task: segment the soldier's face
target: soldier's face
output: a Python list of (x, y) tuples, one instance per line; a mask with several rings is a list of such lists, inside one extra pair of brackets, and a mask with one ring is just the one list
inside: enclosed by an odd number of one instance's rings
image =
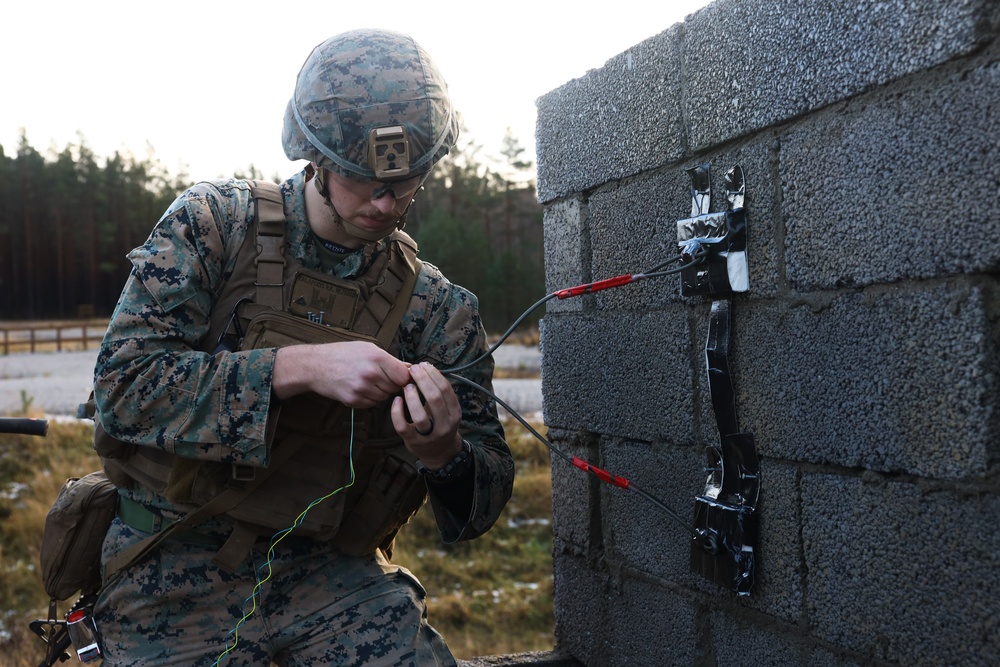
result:
[(368, 232), (389, 234), (399, 221), (422, 182), (422, 176), (395, 184), (385, 184), (377, 182), (361, 182), (346, 178), (328, 170), (327, 175), (327, 186), (331, 202), (339, 215), (347, 222)]

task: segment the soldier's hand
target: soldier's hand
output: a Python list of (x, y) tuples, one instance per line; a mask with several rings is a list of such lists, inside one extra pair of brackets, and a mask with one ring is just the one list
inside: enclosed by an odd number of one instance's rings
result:
[(351, 407), (360, 408), (371, 407), (397, 393), (411, 381), (409, 366), (372, 343), (359, 341), (310, 345), (296, 345), (280, 348), (275, 361), (272, 388), (278, 398), (283, 399), (308, 391), (339, 401)]
[(427, 363), (422, 363), (410, 366), (409, 377), (413, 380), (403, 388), (402, 396), (395, 397), (391, 409), (391, 415), (394, 427), (403, 440), (406, 447), (429, 469), (436, 470), (448, 464), (461, 451), (462, 441), (458, 428), (461, 418), (461, 406), (451, 385), (438, 369)]

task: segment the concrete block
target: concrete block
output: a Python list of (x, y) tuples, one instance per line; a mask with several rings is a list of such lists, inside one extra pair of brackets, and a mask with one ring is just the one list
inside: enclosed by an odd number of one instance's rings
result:
[(718, 667), (744, 667), (748, 665), (803, 665), (803, 655), (808, 654), (808, 648), (788, 627), (777, 623), (748, 622), (745, 617), (733, 616), (725, 612), (716, 611), (709, 614), (711, 621), (711, 638), (715, 661), (712, 663)]
[(626, 575), (621, 583), (621, 595), (610, 599), (609, 620), (612, 630), (608, 642), (609, 652), (601, 662), (587, 663), (612, 667), (662, 667), (666, 665), (693, 665), (697, 652), (697, 633), (695, 619), (696, 606), (687, 599), (657, 585), (655, 581)]
[(1000, 525), (995, 521), (1000, 511), (1000, 498), (995, 491), (951, 489), (943, 485), (915, 484), (886, 480), (870, 473), (861, 478), (809, 473), (802, 476), (802, 536), (808, 571), (807, 603), (811, 632), (824, 640), (894, 664), (988, 666), (1000, 664), (1000, 603), (992, 591), (1000, 590)]
[[(678, 256), (676, 221), (689, 215), (691, 206), (689, 177), (681, 168), (655, 172), (594, 193), (589, 198), (592, 268), (593, 280), (602, 280), (625, 274), (645, 273), (663, 262)], [(641, 281), (625, 286), (598, 292), (595, 296), (599, 310), (625, 310), (658, 309), (679, 301), (679, 278), (671, 276)]]
[(691, 535), (688, 529), (693, 515), (694, 497), (702, 491), (705, 481), (703, 449), (699, 447), (641, 443), (605, 438), (602, 442), (602, 460), (595, 463), (611, 473), (625, 478), (635, 485), (663, 502), (685, 522), (682, 526), (661, 509), (636, 492), (602, 483), (605, 542), (608, 557), (628, 568), (638, 570), (678, 586), (693, 588), (709, 594), (719, 592), (715, 586), (689, 571)]
[(804, 597), (803, 584), (805, 572), (801, 556), (801, 539), (799, 534), (800, 516), (800, 494), (797, 468), (782, 461), (761, 458), (761, 488), (757, 508), (760, 532), (756, 564), (756, 580), (748, 600), (740, 599), (742, 604), (793, 624), (801, 622)]
[[(813, 115), (781, 137), (780, 166), (786, 233), (787, 276), (793, 287), (800, 290), (825, 289), (993, 271), (1000, 265), (1000, 245), (985, 240), (1000, 236), (1000, 208), (996, 204), (997, 185), (1000, 181), (1000, 120), (1000, 49), (994, 49), (992, 61), (977, 60), (965, 67), (950, 67), (892, 86)], [(955, 3), (933, 3), (944, 8)]]
[[(598, 504), (599, 496), (594, 484), (596, 480), (557, 455), (552, 455), (553, 535), (586, 555), (604, 547), (601, 533), (593, 534), (600, 511)], [(596, 439), (578, 432), (550, 430), (548, 437), (552, 444), (569, 456), (577, 456), (588, 461), (596, 460)]]
[(817, 296), (798, 303), (755, 304), (741, 310), (731, 362), (736, 376), (737, 405), (743, 430), (755, 433), (759, 450), (765, 456), (943, 478), (975, 478), (985, 476), (998, 451), (996, 432), (1000, 395), (995, 314), (996, 286), (986, 281), (959, 279), (954, 281)]
[(879, 665), (880, 663), (863, 656), (854, 656), (847, 654), (843, 654), (833, 652), (821, 646), (812, 648), (807, 660), (803, 663), (809, 667), (871, 667)]
[[(571, 198), (546, 205), (543, 215), (545, 271), (547, 293), (589, 282), (590, 268), (590, 244), (588, 223), (589, 209), (579, 198)], [(584, 298), (554, 299), (546, 304), (546, 312), (578, 312), (583, 309)]]
[(612, 318), (561, 315), (545, 317), (542, 369), (545, 423), (554, 427), (571, 425), (575, 429), (646, 440), (691, 441), (693, 424), (693, 397), (689, 337), (685, 318), (677, 314), (683, 310), (678, 305), (676, 313), (631, 313)]
[[(636, 493), (603, 484), (605, 541), (610, 558), (617, 558), (625, 566), (697, 591), (721, 604), (730, 604), (737, 600), (732, 591), (702, 578), (690, 570), (690, 534), (661, 510)], [(761, 467), (762, 487), (759, 503), (760, 537), (757, 553), (756, 581), (749, 598), (738, 599), (740, 604), (795, 623), (801, 620), (803, 602), (801, 548), (799, 537), (799, 495), (796, 469), (782, 462), (764, 460)], [(646, 444), (605, 440), (603, 460), (609, 472), (624, 477), (664, 502), (689, 525), (693, 517), (694, 498), (703, 492), (706, 477), (704, 450), (700, 447), (652, 447)]]
[[(716, 182), (737, 161), (747, 170), (751, 292), (735, 297), (731, 359), (740, 427), (754, 434), (762, 461), (758, 577), (750, 599), (742, 599), (688, 572), (688, 532), (636, 494), (599, 483), (572, 468), (554, 469), (556, 609), (558, 647), (587, 665), (802, 664), (812, 667), (1000, 665), (998, 494), (994, 478), (1000, 455), (1000, 296), (997, 189), (1000, 178), (1000, 9), (994, 0), (887, 0), (880, 3), (719, 0), (693, 16), (539, 100), (539, 198), (546, 203), (547, 280), (553, 289), (645, 270), (676, 248), (675, 222), (691, 210), (685, 166), (711, 159)], [(655, 494), (686, 519), (704, 482), (702, 442), (718, 442), (704, 368), (708, 300), (680, 298), (674, 278), (645, 282), (552, 305), (543, 324), (545, 418), (564, 441), (601, 436), (597, 464)], [(591, 453), (595, 446), (583, 439), (569, 450)], [(584, 515), (571, 516), (567, 501), (584, 505)], [(648, 93), (634, 85), (656, 77)]]
[(607, 620), (609, 601), (614, 595), (610, 590), (607, 572), (599, 563), (562, 548), (561, 542), (557, 538), (555, 546), (554, 563), (555, 631), (557, 646), (585, 664), (601, 664), (593, 661), (593, 657), (605, 654), (610, 625)]
[(689, 150), (696, 152), (818, 109), (903, 77), (975, 52), (988, 37), (980, 28), (990, 9), (990, 0), (896, 0), (860, 4), (851, 0), (804, 2), (797, 0), (718, 0), (688, 18), (684, 24), (682, 54), (685, 81), (684, 116), (687, 120)]
[(606, 182), (656, 168), (677, 160), (685, 151), (680, 101), (682, 86), (678, 56), (679, 25), (638, 44), (608, 61), (605, 65), (539, 98), (536, 144), (539, 201), (545, 202), (571, 193), (584, 191)]

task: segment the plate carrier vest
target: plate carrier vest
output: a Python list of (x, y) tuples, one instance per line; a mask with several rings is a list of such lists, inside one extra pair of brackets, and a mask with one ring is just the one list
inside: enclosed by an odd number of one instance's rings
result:
[[(374, 408), (353, 410), (333, 400), (307, 392), (273, 406), (267, 429), (272, 453), (267, 468), (182, 458), (152, 447), (138, 447), (110, 437), (95, 416), (95, 445), (109, 478), (120, 487), (139, 483), (191, 511), (175, 524), (191, 525), (220, 513), (236, 521), (232, 534), (213, 561), (224, 567), (235, 569), (256, 539), (291, 527), (311, 502), (344, 489), (312, 507), (295, 528), (296, 534), (328, 542), (348, 555), (369, 554), (380, 548), (389, 555), (395, 534), (423, 504), (427, 489), (415, 466), (416, 460), (392, 428), (388, 401)], [(218, 297), (202, 347), (206, 351), (279, 347), (291, 344), (364, 340), (399, 355), (398, 327), (407, 309), (420, 268), (415, 241), (397, 229), (379, 250), (367, 244), (367, 269), (354, 279), (341, 279), (307, 269), (285, 255), (285, 219), (281, 192), (274, 183), (250, 181), (255, 214), (239, 250), (235, 270)], [(140, 550), (145, 554), (158, 540)]]

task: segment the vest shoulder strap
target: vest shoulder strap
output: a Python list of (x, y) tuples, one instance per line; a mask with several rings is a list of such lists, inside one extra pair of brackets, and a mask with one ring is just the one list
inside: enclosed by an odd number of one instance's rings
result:
[(256, 238), (257, 256), (255, 260), (257, 274), (256, 287), (256, 303), (280, 310), (283, 306), (283, 294), (285, 259), (285, 217), (282, 198), (279, 186), (270, 181), (249, 181), (250, 188), (256, 211)]
[[(391, 305), (382, 322), (377, 338), (384, 348), (388, 349), (408, 308), (422, 263), (417, 257), (417, 244), (410, 236), (400, 230), (396, 230), (392, 233), (390, 246), (393, 252), (399, 255), (399, 260), (389, 262), (386, 278), (373, 291)], [(378, 300), (369, 298), (367, 308), (371, 310), (371, 304)]]

